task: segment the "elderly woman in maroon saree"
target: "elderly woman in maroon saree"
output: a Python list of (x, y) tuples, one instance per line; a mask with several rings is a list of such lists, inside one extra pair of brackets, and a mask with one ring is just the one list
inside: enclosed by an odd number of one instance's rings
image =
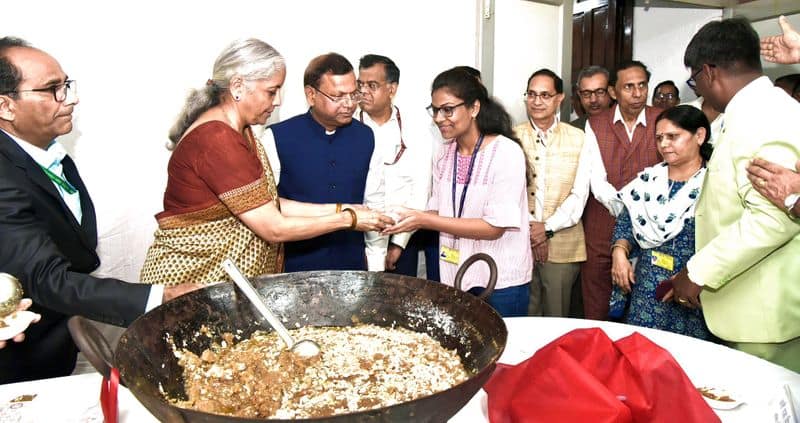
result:
[(220, 265), (225, 258), (231, 258), (247, 277), (282, 271), (282, 242), (304, 239), (339, 230), (380, 230), (392, 222), (390, 218), (359, 205), (325, 204), (307, 204), (279, 198), (271, 168), (262, 146), (254, 137), (250, 125), (264, 124), (281, 100), (280, 90), (286, 77), (283, 57), (268, 44), (256, 39), (235, 41), (223, 51), (215, 63), (213, 76), (204, 88), (191, 93), (180, 117), (170, 133), (174, 150), (168, 166), (168, 181), (164, 199), (164, 211), (156, 215), (159, 226), (141, 272), (141, 280), (146, 283), (173, 285), (184, 282), (209, 283), (227, 279)]

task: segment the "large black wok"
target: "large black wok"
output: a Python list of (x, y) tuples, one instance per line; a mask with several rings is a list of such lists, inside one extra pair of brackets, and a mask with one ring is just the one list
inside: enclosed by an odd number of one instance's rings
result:
[[(447, 348), (457, 350), (471, 376), (468, 380), (445, 391), (405, 403), (369, 411), (332, 417), (328, 421), (445, 421), (463, 407), (488, 379), (506, 343), (507, 330), (500, 316), (485, 302), (469, 294), (442, 284), (409, 277), (384, 273), (345, 271), (318, 271), (256, 277), (252, 282), (269, 307), (291, 328), (302, 326), (347, 326), (357, 322), (388, 326), (396, 325), (429, 334)], [(114, 365), (119, 369), (122, 382), (151, 413), (162, 421), (189, 422), (252, 421), (179, 408), (165, 401), (163, 391), (171, 398), (185, 398), (182, 371), (167, 340), (172, 337), (176, 345), (200, 354), (213, 340), (197, 331), (204, 325), (218, 335), (224, 332), (240, 333), (244, 339), (257, 330), (268, 331), (272, 330), (252, 306), (248, 299), (229, 282), (208, 287), (180, 297), (155, 309), (136, 320), (122, 335), (113, 358)]]

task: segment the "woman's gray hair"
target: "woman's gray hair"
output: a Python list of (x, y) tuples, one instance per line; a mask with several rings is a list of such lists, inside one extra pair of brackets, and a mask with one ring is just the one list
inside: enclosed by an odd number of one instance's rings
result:
[(267, 43), (257, 39), (251, 38), (235, 41), (226, 47), (217, 58), (214, 64), (212, 77), (208, 81), (205, 87), (191, 91), (179, 116), (169, 133), (169, 142), (166, 148), (173, 150), (177, 145), (184, 133), (202, 113), (219, 104), (224, 93), (228, 89), (230, 80), (236, 76), (240, 76), (247, 81), (269, 78), (276, 72), (285, 68), (285, 62), (280, 53)]

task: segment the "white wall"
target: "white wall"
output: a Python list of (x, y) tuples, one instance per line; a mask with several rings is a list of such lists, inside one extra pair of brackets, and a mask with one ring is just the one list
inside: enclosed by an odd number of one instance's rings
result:
[[(280, 117), (285, 118), (306, 111), (302, 89), (302, 73), (310, 58), (329, 51), (341, 52), (355, 64), (361, 55), (380, 52), (394, 59), (402, 71), (398, 102), (402, 107), (428, 119), (423, 108), (430, 103), (429, 86), (437, 72), (458, 64), (476, 65), (478, 0), (399, 1), (387, 0), (344, 0), (332, 2), (307, 0), (279, 1), (231, 0), (223, 2), (197, 1), (67, 2), (52, 0), (4, 1), (2, 34), (22, 37), (55, 56), (70, 77), (78, 81), (80, 102), (75, 114), (75, 130), (63, 139), (76, 160), (97, 208), (102, 266), (98, 273), (135, 281), (156, 226), (153, 215), (160, 211), (169, 154), (164, 147), (167, 133), (189, 89), (201, 87), (209, 77), (215, 57), (226, 44), (236, 38), (253, 36), (267, 41), (286, 56), (288, 71)], [(403, 114), (404, 123), (415, 114)]]
[[(800, 64), (790, 65), (785, 65), (769, 63), (762, 60), (765, 73), (772, 79), (788, 74), (795, 73), (800, 73)], [(756, 22), (753, 22), (753, 26), (760, 37), (763, 37), (782, 34), (777, 18), (773, 18)], [(787, 18), (794, 28), (800, 28), (800, 14), (788, 15)]]
[(541, 68), (548, 68), (560, 75), (561, 71), (562, 41), (562, 7), (518, 0), (497, 0), (495, 4), (496, 19), (495, 23), (494, 78), (494, 96), (501, 100), (515, 123), (523, 122), (527, 119), (522, 94), (525, 90), (528, 77), (535, 71)]
[(679, 88), (682, 103), (696, 98), (692, 90), (684, 82), (691, 76), (683, 64), (683, 57), (686, 47), (693, 36), (703, 25), (722, 16), (722, 9), (658, 8), (652, 7), (648, 9), (641, 7), (634, 7), (633, 58), (641, 61), (647, 65), (652, 74), (648, 104), (651, 104), (652, 91), (659, 82), (666, 80), (673, 80)]
[[(635, 7), (634, 12), (634, 30), (633, 57), (645, 63), (653, 74), (650, 85), (651, 89), (649, 103), (652, 97), (652, 90), (658, 82), (669, 79), (678, 84), (682, 101), (688, 101), (695, 98), (694, 94), (685, 83), (690, 75), (683, 65), (683, 54), (688, 43), (697, 31), (707, 22), (721, 18), (723, 11), (719, 9), (660, 8), (651, 8)], [(800, 73), (800, 65), (779, 65), (762, 61), (765, 73), (773, 79), (789, 73)], [(752, 25), (760, 37), (781, 34), (777, 18), (753, 22)], [(795, 28), (800, 28), (800, 14), (786, 16)]]

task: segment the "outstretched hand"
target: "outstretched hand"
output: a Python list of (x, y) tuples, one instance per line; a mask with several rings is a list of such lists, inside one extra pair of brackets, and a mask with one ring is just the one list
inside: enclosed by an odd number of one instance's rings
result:
[(766, 37), (761, 40), (761, 55), (769, 62), (784, 64), (791, 64), (800, 63), (800, 33), (792, 27), (785, 16), (780, 16), (779, 23), (783, 34), (774, 36)]
[(420, 210), (412, 209), (400, 206), (395, 206), (387, 213), (395, 218), (394, 224), (386, 228), (382, 233), (384, 235), (389, 235), (416, 230), (422, 228), (426, 212)]
[(394, 223), (394, 219), (387, 215), (365, 207), (365, 208), (354, 209), (357, 217), (357, 222), (355, 230), (364, 232), (369, 231), (381, 231)]

